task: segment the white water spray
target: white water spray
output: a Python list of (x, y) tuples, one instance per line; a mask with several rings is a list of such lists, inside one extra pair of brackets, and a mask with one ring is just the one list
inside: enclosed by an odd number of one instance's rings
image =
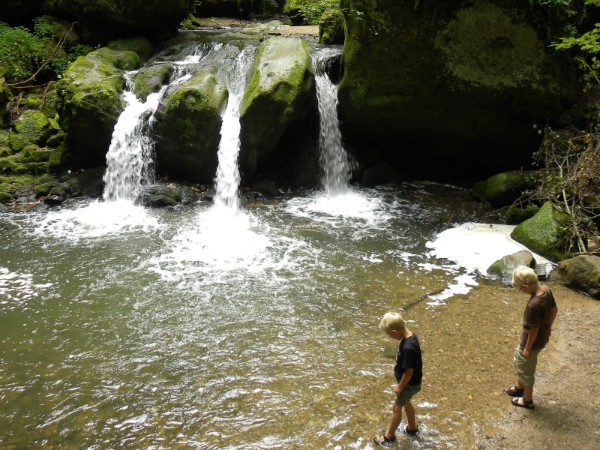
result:
[(105, 188), (102, 198), (107, 202), (122, 200), (134, 201), (144, 184), (151, 184), (154, 180), (154, 174), (152, 169), (153, 145), (148, 132), (152, 125), (154, 113), (158, 106), (166, 86), (156, 93), (150, 94), (144, 103), (133, 93), (132, 73), (128, 73), (128, 90), (124, 93), (125, 107), (116, 124), (107, 156), (107, 169), (104, 176)]
[(240, 148), (240, 105), (244, 91), (248, 66), (252, 62), (254, 54), (254, 47), (246, 47), (231, 63), (221, 66), (217, 75), (224, 81), (229, 91), (228, 104), (222, 121), (221, 136), (218, 152), (218, 165), (216, 179), (216, 186), (215, 207), (220, 208), (224, 207), (238, 212), (240, 205), (238, 191), (241, 180), (238, 163), (238, 159)]

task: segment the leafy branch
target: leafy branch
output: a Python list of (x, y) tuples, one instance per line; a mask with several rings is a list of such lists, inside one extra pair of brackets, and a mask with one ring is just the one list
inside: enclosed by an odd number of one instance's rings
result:
[(569, 218), (569, 233), (572, 237), (573, 243), (579, 253), (586, 252), (586, 242), (588, 238), (596, 235), (598, 231), (597, 223), (600, 216), (600, 134), (597, 130), (593, 132), (582, 132), (578, 130), (570, 129), (557, 132), (548, 127), (544, 130), (544, 139), (540, 148), (533, 157), (541, 167), (538, 189), (533, 193), (532, 199), (544, 202), (551, 201), (557, 209), (565, 213)]

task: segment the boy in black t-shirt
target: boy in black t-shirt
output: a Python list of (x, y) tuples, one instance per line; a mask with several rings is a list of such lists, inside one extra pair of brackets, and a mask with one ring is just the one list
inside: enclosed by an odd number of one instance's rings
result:
[(408, 424), (402, 431), (407, 434), (413, 436), (418, 433), (415, 411), (410, 399), (421, 390), (422, 372), (422, 356), (417, 336), (407, 328), (401, 315), (397, 313), (385, 313), (378, 327), (392, 338), (400, 341), (394, 369), (397, 384), (393, 389), (397, 397), (393, 407), (392, 417), (386, 433), (374, 439), (374, 444), (387, 447), (396, 442), (395, 432), (402, 420), (402, 408), (405, 412)]

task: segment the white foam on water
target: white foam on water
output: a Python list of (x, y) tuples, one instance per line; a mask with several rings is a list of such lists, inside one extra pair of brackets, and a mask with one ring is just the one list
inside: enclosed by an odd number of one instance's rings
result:
[(64, 208), (60, 210), (48, 212), (36, 229), (36, 233), (40, 235), (48, 235), (67, 240), (76, 241), (81, 238), (98, 237), (126, 232), (137, 231), (149, 232), (160, 228), (159, 221), (144, 208), (135, 204), (129, 200), (118, 200), (110, 202), (95, 201), (81, 208), (71, 209)]
[[(440, 293), (428, 297), (432, 300), (428, 304), (434, 305), (441, 304), (445, 300), (455, 295), (468, 293), (472, 287), (477, 285), (476, 274), (486, 276), (488, 268), (496, 261), (505, 256), (510, 255), (522, 250), (529, 250), (525, 246), (513, 240), (510, 235), (515, 226), (511, 225), (476, 223), (465, 223), (439, 233), (434, 240), (427, 242), (426, 246), (432, 250), (428, 253), (433, 257), (452, 261), (467, 272), (456, 277), (453, 283)], [(532, 252), (538, 264), (545, 264), (551, 267), (551, 262), (544, 258)], [(444, 266), (445, 271), (449, 271), (448, 267)]]
[[(435, 239), (426, 244), (431, 250), (430, 254), (436, 257), (451, 260), (469, 272), (478, 272), (484, 276), (491, 264), (505, 256), (524, 250), (529, 250), (525, 246), (513, 240), (510, 235), (515, 227), (510, 225), (475, 223), (467, 223), (448, 229), (438, 234)], [(538, 263), (548, 263), (548, 260), (538, 255), (533, 254)]]
[(259, 225), (257, 220), (248, 214), (225, 207), (214, 207), (199, 213), (198, 221), (189, 228), (181, 231), (177, 234), (167, 244), (169, 250), (154, 260), (154, 270), (167, 279), (180, 279), (192, 274), (243, 270), (247, 272), (259, 272), (271, 264), (268, 249), (271, 244), (264, 227)]
[(334, 223), (338, 219), (357, 219), (366, 222), (371, 225), (374, 225), (389, 218), (387, 214), (383, 212), (383, 205), (381, 199), (373, 196), (369, 196), (357, 191), (349, 190), (346, 192), (335, 195), (330, 195), (323, 193), (319, 193), (313, 197), (299, 197), (288, 201), (285, 208), (286, 212), (296, 216), (308, 218), (317, 221)]

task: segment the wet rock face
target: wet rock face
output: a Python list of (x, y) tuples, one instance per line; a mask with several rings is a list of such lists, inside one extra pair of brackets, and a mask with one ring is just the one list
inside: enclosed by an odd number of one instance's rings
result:
[(155, 129), (156, 151), (159, 169), (179, 179), (206, 182), (211, 182), (217, 169), (217, 152), (220, 138), (221, 116), (227, 104), (228, 94), (226, 87), (211, 73), (200, 72), (172, 91), (164, 98), (155, 115), (156, 123)]
[(186, 0), (171, 0), (167, 1), (155, 0), (130, 0), (126, 1), (114, 0), (43, 0), (43, 10), (47, 13), (62, 17), (71, 17), (86, 23), (98, 23), (108, 27), (128, 29), (130, 31), (147, 34), (156, 31), (170, 30), (176, 31), (179, 24), (189, 13), (190, 3)]
[(266, 40), (258, 48), (250, 82), (244, 93), (240, 114), (242, 152), (240, 157), (243, 170), (251, 179), (258, 165), (277, 150), (284, 134), (309, 115), (314, 97), (315, 85), (308, 44), (304, 41), (298, 39), (277, 37)]
[(548, 50), (548, 43), (533, 23), (528, 2), (486, 0), (442, 2), (417, 2), (342, 0), (347, 32), (344, 54), (345, 69), (339, 92), (341, 116), (349, 136), (359, 142), (375, 142), (387, 152), (423, 162), (432, 161), (463, 172), (493, 173), (528, 162), (540, 139), (532, 125), (555, 120), (571, 100), (573, 82), (564, 74), (569, 73)]
[(559, 265), (558, 269), (562, 282), (569, 287), (583, 292), (599, 300), (600, 300), (600, 257), (589, 255), (581, 255), (570, 259), (562, 261)]

